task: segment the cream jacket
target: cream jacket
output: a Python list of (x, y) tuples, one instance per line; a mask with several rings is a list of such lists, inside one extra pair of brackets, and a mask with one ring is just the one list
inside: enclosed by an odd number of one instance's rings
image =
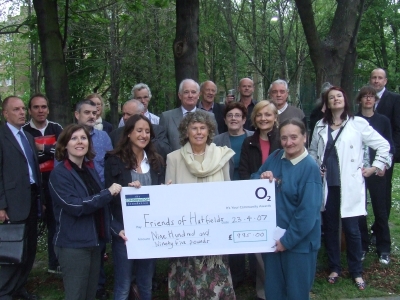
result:
[[(362, 147), (363, 143), (377, 151), (372, 165), (380, 169), (384, 168), (386, 160), (389, 155), (390, 146), (388, 142), (376, 131), (370, 126), (366, 120), (360, 117), (348, 118), (342, 125), (346, 124), (335, 144), (335, 149), (338, 157), (339, 165), (341, 188), (341, 218), (366, 215), (365, 202), (365, 181), (362, 175), (363, 159), (363, 151)], [(319, 120), (315, 127), (309, 151), (310, 155), (316, 160), (319, 165), (322, 163), (328, 138), (328, 125), (321, 120)], [(327, 195), (327, 184), (324, 176), (324, 188), (323, 211), (325, 206)]]

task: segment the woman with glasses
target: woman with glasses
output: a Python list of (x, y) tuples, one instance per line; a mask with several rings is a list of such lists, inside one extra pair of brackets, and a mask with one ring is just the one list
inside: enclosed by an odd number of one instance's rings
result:
[[(246, 123), (247, 109), (243, 103), (239, 102), (231, 102), (226, 105), (224, 113), (224, 119), (226, 126), (227, 124), (228, 131), (220, 134), (214, 137), (213, 142), (218, 146), (226, 146), (230, 148), (235, 152), (234, 156), (230, 159), (229, 164), (230, 176), (231, 180), (240, 180), (238, 168), (239, 166), (242, 144), (247, 137), (252, 136), (254, 132), (244, 129), (244, 124)], [(232, 278), (234, 288), (236, 288), (239, 284), (245, 280), (245, 254), (231, 254), (229, 257), (229, 262)]]
[[(387, 177), (383, 170), (381, 172), (365, 178), (366, 186), (369, 192), (375, 220), (371, 230), (376, 238), (376, 250), (380, 263), (387, 265), (390, 261), (391, 242), (388, 221), (388, 214), (385, 203), (382, 200), (387, 192), (386, 187), (386, 183)], [(370, 86), (365, 86), (360, 89), (355, 102), (359, 104), (359, 111), (356, 115), (363, 118), (383, 137), (389, 142), (392, 156), (394, 149), (390, 120), (385, 116), (375, 112), (375, 105), (378, 98), (376, 94), (376, 90)], [(369, 241), (367, 219), (366, 215), (359, 218), (360, 230), (361, 234), (363, 255), (362, 260), (364, 259), (369, 247)], [(364, 147), (364, 169), (371, 166), (376, 153), (372, 148)], [(386, 169), (391, 168), (391, 161), (386, 167)]]
[(309, 295), (314, 279), (316, 270), (317, 254), (320, 244), (321, 231), (320, 226), (320, 210), (322, 194), (322, 184), (319, 169), (313, 158), (308, 153), (304, 146), (307, 140), (305, 124), (299, 119), (294, 118), (283, 121), (279, 128), (281, 145), (283, 149), (273, 152), (259, 170), (250, 177), (254, 179), (269, 179), (270, 182), (275, 181), (276, 213), (277, 226), (281, 228), (282, 236), (276, 240), (274, 252), (264, 253), (263, 257), (265, 270), (265, 298), (273, 300), (278, 299), (293, 299), (300, 300), (309, 299)]
[[(362, 260), (361, 238), (358, 223), (359, 216), (366, 215), (365, 202), (365, 182), (364, 177), (368, 177), (383, 170), (389, 155), (389, 143), (377, 132), (370, 126), (366, 120), (360, 117), (354, 117), (350, 114), (348, 97), (340, 87), (331, 87), (322, 97), (326, 107), (323, 119), (318, 122), (315, 127), (311, 144), (309, 151), (320, 166), (325, 190), (323, 219), (325, 243), (327, 251), (330, 274), (326, 280), (331, 284), (335, 284), (341, 275), (340, 252), (340, 232), (338, 228), (342, 227), (345, 234), (348, 266), (350, 274), (359, 290), (364, 290), (366, 285), (362, 277)], [(363, 163), (363, 143), (377, 151), (371, 166), (364, 168)]]

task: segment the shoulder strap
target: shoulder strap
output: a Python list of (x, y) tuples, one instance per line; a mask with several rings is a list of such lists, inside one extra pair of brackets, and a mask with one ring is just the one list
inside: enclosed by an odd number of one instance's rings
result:
[(323, 165), (327, 164), (326, 163), (326, 160), (329, 155), (331, 151), (334, 147), (337, 140), (347, 123), (349, 121), (346, 121), (346, 122), (340, 129), (333, 142), (332, 146), (326, 151), (325, 152), (323, 161)]

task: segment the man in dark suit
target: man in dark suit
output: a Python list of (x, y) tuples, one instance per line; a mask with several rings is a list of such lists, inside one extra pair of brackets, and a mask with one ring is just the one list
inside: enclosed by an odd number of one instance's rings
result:
[[(155, 136), (152, 142), (154, 145), (157, 153), (161, 155), (165, 160), (167, 155), (170, 151), (170, 148), (164, 127), (156, 124), (152, 124)], [(139, 100), (133, 99), (126, 102), (122, 108), (123, 116), (122, 118), (124, 123), (132, 116), (138, 114), (145, 115), (145, 107)], [(123, 133), (124, 127), (119, 127), (119, 128), (111, 132), (110, 136), (113, 148), (115, 148)]]
[(218, 129), (219, 134), (226, 132), (228, 129), (225, 123), (224, 117), (224, 113), (225, 105), (217, 103), (215, 103), (215, 97), (217, 93), (217, 87), (214, 82), (210, 81), (206, 81), (200, 84), (200, 94), (201, 100), (196, 107), (213, 113), (217, 123)]
[(378, 113), (384, 115), (389, 118), (392, 129), (392, 136), (395, 148), (392, 167), (385, 171), (387, 187), (387, 196), (385, 200), (388, 216), (390, 215), (392, 196), (392, 180), (394, 164), (400, 162), (400, 95), (389, 91), (386, 88), (387, 78), (385, 70), (378, 68), (371, 71), (370, 83), (376, 91), (379, 99), (376, 103), (375, 108)]
[[(195, 81), (191, 79), (185, 79), (179, 84), (178, 96), (181, 101), (181, 106), (177, 108), (163, 112), (160, 117), (160, 122), (159, 124), (165, 128), (168, 141), (172, 151), (179, 150), (181, 146), (180, 144), (178, 127), (183, 118), (184, 115), (190, 112), (195, 112), (197, 103), (199, 98), (200, 90), (199, 84)], [(218, 135), (218, 132), (214, 133)], [(216, 127), (216, 132), (218, 130)]]
[(2, 106), (3, 114), (7, 122), (0, 130), (0, 222), (26, 223), (27, 251), (27, 256), (24, 263), (16, 265), (2, 265), (0, 269), (0, 300), (11, 300), (13, 296), (25, 299), (37, 299), (37, 295), (29, 294), (24, 288), (33, 265), (36, 253), (37, 239), (37, 222), (38, 214), (41, 213), (40, 190), (41, 185), (37, 154), (35, 144), (33, 138), (30, 134), (23, 131), (22, 127), (25, 123), (26, 108), (22, 100), (15, 96), (11, 96), (4, 99)]

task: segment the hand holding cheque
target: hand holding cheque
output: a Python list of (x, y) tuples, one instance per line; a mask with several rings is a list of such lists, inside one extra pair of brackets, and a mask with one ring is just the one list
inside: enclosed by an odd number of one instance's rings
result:
[[(129, 258), (154, 258), (205, 255), (268, 252), (273, 252), (275, 243), (273, 237), (276, 225), (275, 190), (274, 184), (264, 180), (231, 181), (197, 184), (181, 184), (157, 186), (143, 186), (139, 189), (130, 187), (123, 187), (121, 195), (125, 234), (128, 239), (126, 243)], [(203, 191), (210, 191), (206, 195)]]

